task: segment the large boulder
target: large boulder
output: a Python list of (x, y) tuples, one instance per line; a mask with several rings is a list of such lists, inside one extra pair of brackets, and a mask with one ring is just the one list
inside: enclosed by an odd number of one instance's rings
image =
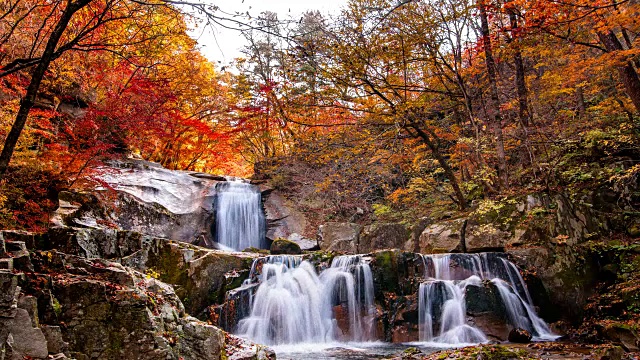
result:
[(321, 250), (333, 251), (338, 252), (354, 254), (358, 252), (358, 245), (362, 226), (354, 223), (344, 223), (331, 222), (320, 225), (318, 232), (318, 244)]
[(532, 336), (532, 334), (528, 331), (524, 329), (518, 328), (514, 328), (509, 332), (508, 339), (510, 342), (517, 343), (527, 343), (531, 342)]
[(301, 250), (310, 251), (319, 250), (317, 239), (312, 239), (306, 238), (303, 236), (297, 233), (292, 233), (294, 234), (290, 234), (287, 240), (291, 241), (297, 244), (301, 249)]
[(491, 224), (477, 225), (473, 223), (469, 223), (465, 229), (464, 244), (464, 251), (470, 253), (504, 251), (505, 247), (511, 238), (511, 234), (508, 232), (497, 228)]
[(292, 241), (285, 239), (277, 239), (272, 242), (270, 249), (270, 253), (273, 255), (279, 255), (283, 254), (288, 255), (298, 255), (302, 253), (300, 246), (296, 243)]
[[(540, 305), (541, 317), (550, 320), (556, 320), (562, 318), (577, 322), (582, 321), (584, 307), (595, 286), (597, 274), (595, 268), (585, 255), (585, 250), (577, 247), (573, 248), (564, 246), (551, 249), (540, 246), (531, 246), (533, 247), (511, 249), (507, 250), (510, 260), (525, 271), (525, 279), (529, 286), (534, 303)], [(540, 284), (531, 283), (539, 278)], [(536, 276), (527, 276), (534, 273)]]
[(280, 192), (270, 187), (266, 184), (262, 184), (260, 187), (262, 191), (263, 204), (267, 221), (267, 230), (266, 237), (270, 239), (285, 238), (291, 239), (292, 234), (305, 235), (308, 222), (304, 214), (296, 209), (296, 204), (280, 194)]
[(455, 219), (436, 223), (426, 227), (419, 237), (418, 246), (420, 253), (444, 253), (461, 252), (463, 251), (463, 247), (461, 243), (463, 231), (464, 219)]
[(226, 179), (206, 174), (169, 170), (155, 163), (129, 158), (126, 162), (115, 162), (110, 166), (99, 169), (98, 177), (105, 185), (88, 192), (61, 192), (59, 196), (60, 205), (52, 218), (53, 225), (95, 228), (117, 228), (139, 232), (153, 236), (169, 238), (192, 243), (198, 242), (209, 247), (213, 246), (214, 237), (211, 231), (215, 216), (213, 207), (215, 195), (215, 184)]
[(359, 239), (358, 250), (359, 253), (367, 253), (378, 250), (388, 249), (403, 248), (409, 237), (409, 231), (403, 224), (395, 223), (376, 223), (376, 224), (364, 227)]

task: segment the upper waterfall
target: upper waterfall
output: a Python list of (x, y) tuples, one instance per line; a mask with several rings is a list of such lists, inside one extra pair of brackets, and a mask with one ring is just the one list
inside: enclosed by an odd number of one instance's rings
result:
[(265, 236), (266, 228), (265, 216), (262, 208), (261, 193), (257, 186), (237, 180), (219, 183), (216, 187), (217, 192), (216, 213), (216, 240), (221, 247), (236, 250), (243, 250), (250, 247), (261, 248), (267, 248)]

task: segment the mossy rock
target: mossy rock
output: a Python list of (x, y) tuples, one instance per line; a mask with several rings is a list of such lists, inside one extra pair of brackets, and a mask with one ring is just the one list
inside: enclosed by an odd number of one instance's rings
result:
[(272, 255), (298, 255), (302, 253), (300, 246), (296, 243), (292, 241), (285, 239), (277, 239), (272, 242), (271, 246), (270, 251)]

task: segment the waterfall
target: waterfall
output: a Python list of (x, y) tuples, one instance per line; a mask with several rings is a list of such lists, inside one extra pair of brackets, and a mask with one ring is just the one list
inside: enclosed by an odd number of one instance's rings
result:
[(487, 338), (481, 330), (467, 324), (465, 295), (468, 285), (484, 286), (483, 281), (489, 280), (496, 288), (504, 305), (511, 326), (525, 329), (531, 332), (535, 340), (550, 340), (556, 338), (551, 332), (546, 324), (536, 313), (529, 293), (522, 277), (514, 264), (495, 253), (484, 253), (480, 254), (452, 254), (422, 255), (424, 267), (424, 275), (427, 280), (419, 286), (419, 335), (420, 341), (448, 344), (475, 343), (487, 342)]
[(266, 238), (265, 240), (266, 223), (261, 201), (261, 194), (257, 186), (236, 180), (219, 183), (216, 187), (217, 192), (216, 213), (216, 240), (221, 247), (225, 249), (236, 250), (243, 250), (250, 247), (261, 248), (266, 248)]
[(251, 314), (238, 322), (237, 333), (256, 342), (271, 345), (306, 343), (326, 343), (338, 340), (365, 341), (374, 339), (375, 308), (373, 304), (373, 280), (371, 270), (365, 259), (358, 255), (336, 257), (330, 266), (318, 275), (312, 264), (298, 256), (281, 255), (257, 259), (252, 267), (252, 272), (260, 272), (260, 274), (251, 274), (249, 279), (256, 279), (260, 284), (252, 300)]

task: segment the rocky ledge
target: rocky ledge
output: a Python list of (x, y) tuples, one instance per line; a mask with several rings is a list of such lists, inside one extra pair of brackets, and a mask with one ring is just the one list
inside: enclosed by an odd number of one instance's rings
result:
[[(226, 267), (242, 267), (251, 254), (228, 254), (224, 257), (216, 252), (130, 232), (112, 232), (89, 233), (84, 229), (53, 229), (46, 234), (5, 231), (0, 232), (0, 359), (216, 359), (272, 359), (276, 356), (270, 349), (235, 337), (214, 326), (190, 316), (178, 294), (180, 289), (219, 286), (224, 289), (225, 275), (236, 270), (224, 271)], [(162, 279), (175, 280), (176, 287), (166, 283)], [(175, 272), (166, 273), (162, 263)], [(176, 263), (168, 263), (171, 253)]]

